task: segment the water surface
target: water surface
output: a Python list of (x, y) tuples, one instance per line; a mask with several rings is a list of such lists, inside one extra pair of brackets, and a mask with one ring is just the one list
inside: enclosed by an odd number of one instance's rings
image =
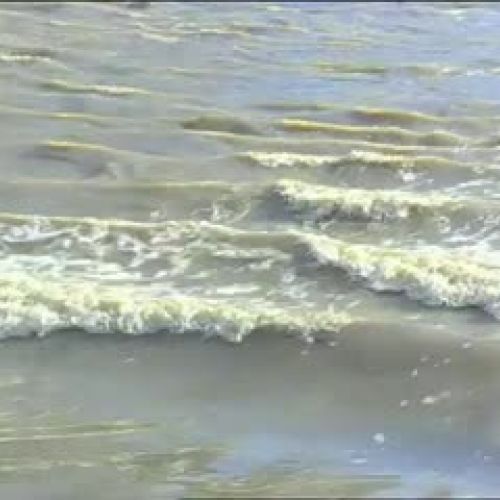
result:
[(478, 496), (495, 495), (500, 456), (499, 402), (500, 222), (498, 7), (493, 3), (195, 3), (22, 3), (0, 6), (0, 252), (0, 401), (0, 492), (10, 498), (179, 498), (189, 496)]

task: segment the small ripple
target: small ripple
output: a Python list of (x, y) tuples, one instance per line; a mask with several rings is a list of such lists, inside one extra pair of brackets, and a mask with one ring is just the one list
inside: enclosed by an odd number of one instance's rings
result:
[(132, 96), (151, 95), (152, 92), (144, 89), (132, 87), (109, 85), (81, 84), (63, 80), (56, 79), (48, 81), (43, 81), (39, 83), (40, 87), (47, 90), (67, 93), (88, 94), (98, 95), (104, 97), (125, 97)]
[(366, 127), (313, 121), (297, 119), (283, 119), (276, 123), (277, 127), (288, 132), (295, 132), (324, 133), (342, 136), (353, 137), (358, 137), (370, 141), (391, 141), (397, 143), (430, 146), (460, 146), (468, 143), (468, 139), (463, 136), (442, 130), (435, 130), (431, 132), (423, 132), (421, 133), (397, 127)]
[(239, 135), (261, 135), (262, 132), (249, 123), (242, 119), (228, 116), (204, 116), (185, 121), (181, 123), (182, 127), (187, 130), (226, 132)]

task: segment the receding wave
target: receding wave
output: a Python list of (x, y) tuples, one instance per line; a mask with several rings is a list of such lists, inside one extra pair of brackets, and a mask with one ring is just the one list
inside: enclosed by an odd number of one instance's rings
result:
[(151, 430), (152, 424), (147, 424), (136, 423), (132, 421), (111, 421), (109, 422), (101, 422), (89, 424), (50, 425), (5, 427), (0, 432), (0, 443), (37, 442), (45, 441), (92, 438), (114, 435), (129, 434)]
[(220, 336), (231, 341), (238, 342), (251, 332), (263, 328), (305, 335), (320, 331), (334, 332), (353, 322), (347, 315), (330, 312), (309, 312), (302, 310), (298, 312), (258, 305), (226, 303), (197, 299), (190, 297), (171, 297), (157, 298), (142, 295), (136, 288), (123, 286), (116, 288), (88, 283), (84, 284), (67, 280), (50, 281), (21, 274), (8, 273), (0, 275), (0, 333), (3, 337), (41, 335), (58, 330), (77, 328), (92, 333), (120, 333), (136, 335), (163, 332), (179, 333), (196, 332), (211, 336)]

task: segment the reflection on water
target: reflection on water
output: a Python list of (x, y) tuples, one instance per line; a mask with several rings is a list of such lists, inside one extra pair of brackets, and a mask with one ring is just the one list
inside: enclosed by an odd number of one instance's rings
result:
[(498, 8), (494, 3), (386, 3), (236, 2), (232, 3), (138, 2), (43, 2), (3, 3), (0, 8), (0, 324), (0, 493), (7, 498), (86, 498), (147, 499), (195, 496), (446, 496), (495, 494), (500, 442), (499, 415), (499, 191)]

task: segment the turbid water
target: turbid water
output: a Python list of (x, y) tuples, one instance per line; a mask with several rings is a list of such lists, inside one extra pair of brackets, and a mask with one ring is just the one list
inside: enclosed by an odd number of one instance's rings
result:
[(0, 497), (12, 499), (156, 499), (198, 497), (482, 496), (499, 494), (500, 456), (500, 75), (499, 6), (494, 3), (250, 3), (205, 3), (5, 2), (0, 7), (0, 422)]

